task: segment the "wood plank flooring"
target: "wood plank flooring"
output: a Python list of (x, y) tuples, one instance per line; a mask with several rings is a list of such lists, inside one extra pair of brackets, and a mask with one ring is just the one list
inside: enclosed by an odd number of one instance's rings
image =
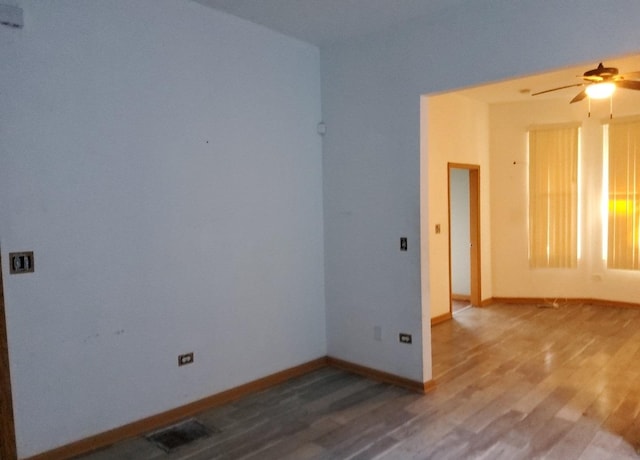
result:
[(432, 393), (421, 395), (327, 367), (263, 392), (198, 415), (199, 422), (219, 432), (168, 454), (142, 438), (126, 441), (81, 458), (85, 460), (128, 459), (142, 460), (275, 459), (507, 459), (638, 459), (634, 447), (640, 445), (640, 310), (569, 304), (556, 309), (525, 305), (502, 305), (468, 309), (432, 329), (434, 377), (438, 386)]

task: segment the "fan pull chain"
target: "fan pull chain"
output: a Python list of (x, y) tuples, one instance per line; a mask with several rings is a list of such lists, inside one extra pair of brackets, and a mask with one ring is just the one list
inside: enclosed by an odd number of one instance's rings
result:
[(591, 112), (591, 99), (590, 97), (586, 98), (588, 99), (588, 118), (590, 118)]
[(614, 118), (613, 117), (613, 95), (611, 95), (610, 98), (610, 119)]

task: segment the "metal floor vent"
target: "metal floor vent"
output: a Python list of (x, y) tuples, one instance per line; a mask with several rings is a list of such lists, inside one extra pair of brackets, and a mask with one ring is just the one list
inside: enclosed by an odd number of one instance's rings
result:
[(180, 423), (160, 430), (147, 435), (146, 439), (153, 443), (166, 452), (169, 453), (182, 446), (201, 438), (208, 437), (211, 431), (195, 419), (191, 419)]

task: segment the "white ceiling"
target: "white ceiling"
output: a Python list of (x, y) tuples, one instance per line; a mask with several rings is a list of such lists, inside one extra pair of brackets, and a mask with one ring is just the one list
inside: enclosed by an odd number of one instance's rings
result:
[[(414, 19), (438, 16), (446, 10), (474, 0), (193, 0), (199, 3), (261, 25), (289, 36), (294, 37), (320, 47), (397, 28)], [(491, 103), (531, 100), (531, 93), (583, 81), (579, 78), (585, 71), (596, 67), (599, 62), (587, 62), (580, 66), (562, 69), (547, 73), (461, 90), (463, 95)], [(608, 59), (603, 63), (608, 67), (618, 67), (621, 73), (640, 70), (640, 56), (630, 56), (623, 58)], [(565, 89), (535, 97), (540, 99), (561, 98), (571, 99), (582, 89), (578, 87)], [(529, 90), (529, 94), (520, 91)]]
[(474, 0), (193, 0), (199, 3), (267, 27), (271, 29), (318, 46), (322, 46), (341, 41), (376, 33), (397, 27), (415, 18), (437, 15), (443, 11), (464, 2), (469, 2)]
[[(569, 67), (541, 74), (494, 83), (461, 90), (460, 94), (489, 103), (498, 103), (531, 100), (531, 94), (541, 91), (562, 86), (581, 83), (583, 81), (581, 77), (585, 71), (596, 68), (599, 62), (587, 62), (579, 66)], [(634, 55), (621, 58), (613, 58), (603, 61), (604, 67), (617, 67), (620, 74), (640, 70), (640, 55)], [(583, 87), (568, 88), (537, 96), (532, 96), (538, 99), (564, 99), (568, 102), (584, 88)], [(620, 93), (640, 95), (640, 91), (623, 90)], [(527, 89), (531, 92), (520, 92)]]

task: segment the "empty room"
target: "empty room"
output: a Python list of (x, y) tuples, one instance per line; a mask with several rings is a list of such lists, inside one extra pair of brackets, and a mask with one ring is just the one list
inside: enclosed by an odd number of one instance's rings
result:
[[(635, 365), (640, 357), (640, 203), (635, 179), (640, 163), (640, 4), (634, 0), (521, 0), (324, 0), (0, 0), (0, 459), (103, 459), (584, 458), (634, 458), (640, 442), (640, 371)], [(463, 225), (454, 216), (459, 200), (468, 201)], [(451, 299), (462, 299), (465, 308), (457, 312)], [(465, 193), (452, 192), (462, 176)], [(469, 227), (459, 244), (458, 225)], [(461, 253), (470, 257), (467, 265), (457, 264)], [(604, 85), (614, 93), (596, 95)], [(462, 271), (469, 284), (457, 285)]]

